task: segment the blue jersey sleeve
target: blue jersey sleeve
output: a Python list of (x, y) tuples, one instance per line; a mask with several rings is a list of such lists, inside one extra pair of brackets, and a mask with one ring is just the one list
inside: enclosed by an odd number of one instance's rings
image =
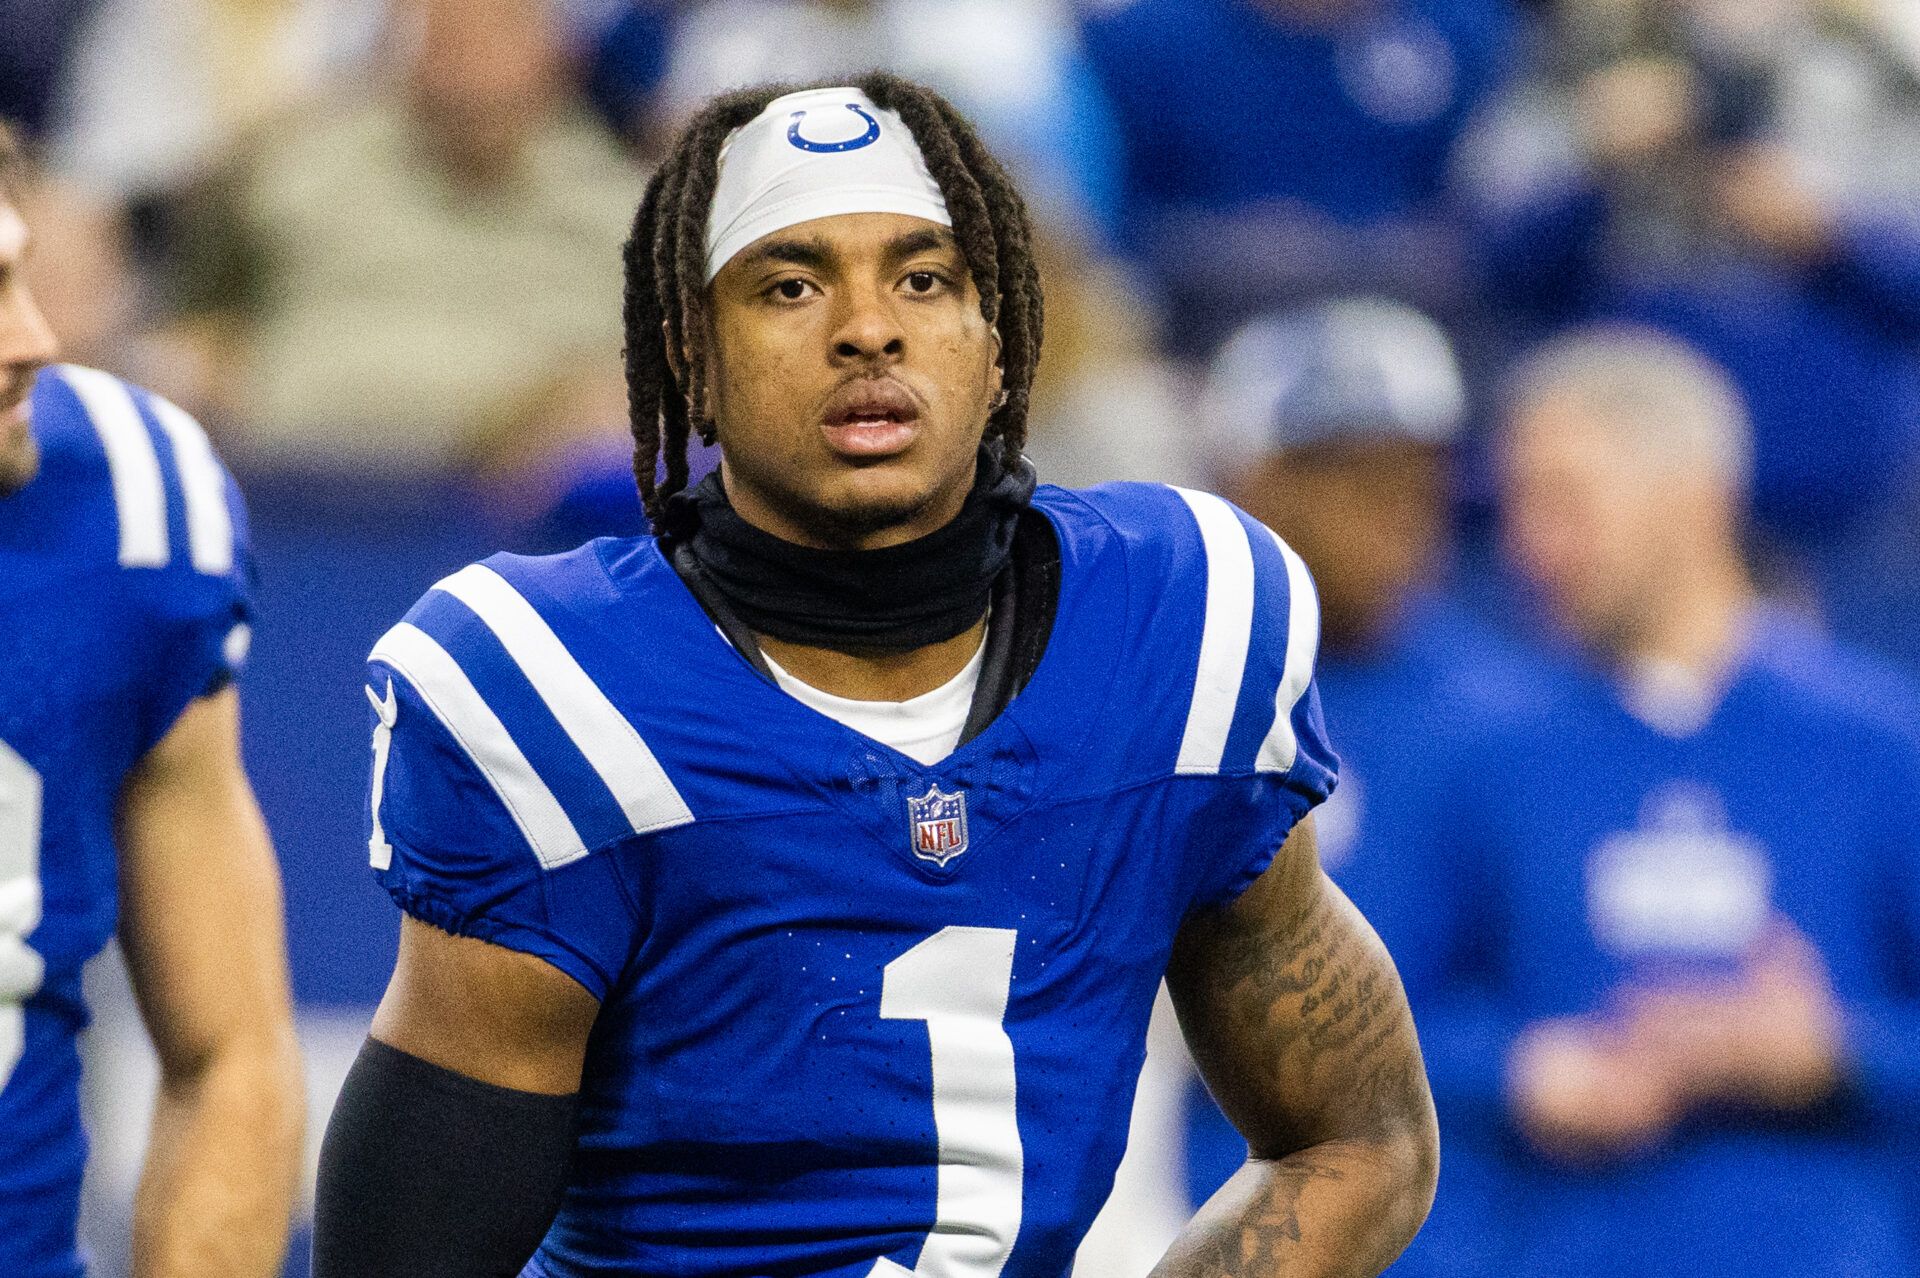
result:
[(221, 690), (238, 677), (252, 642), (254, 566), (242, 497), (232, 478), (220, 467), (216, 473), (231, 535), (231, 552), (222, 556), (214, 570), (204, 572), (189, 565), (178, 570), (158, 602), (164, 634), (171, 636), (152, 686), (152, 739), (158, 741), (193, 700)]
[(1263, 873), (1294, 826), (1334, 790), (1339, 762), (1329, 741), (1313, 676), (1319, 637), (1319, 607), (1310, 575), (1302, 559), (1268, 528), (1219, 498), (1184, 491), (1181, 495), (1198, 529), (1206, 590), (1199, 600), (1200, 630), (1193, 685), (1178, 749), (1176, 774), (1211, 778), (1206, 797), (1188, 837), (1201, 854), (1195, 906), (1217, 905), (1234, 898)]
[(378, 642), (370, 658), (366, 697), (372, 704), (373, 770), (368, 809), (369, 858), (381, 884), (405, 912), (444, 931), (535, 955), (565, 972), (599, 999), (615, 984), (638, 943), (636, 918), (612, 845), (636, 833), (631, 823), (622, 823), (565, 730), (491, 630), (448, 591), (437, 588)]
[(97, 370), (64, 364), (48, 371), (47, 380), (64, 387), (68, 397), (48, 401), (57, 410), (70, 404), (89, 425), (98, 450), (89, 482), (110, 490), (114, 535), (100, 547), (114, 554), (120, 585), (143, 632), (155, 637), (140, 678), (139, 743), (143, 752), (164, 737), (190, 702), (226, 686), (244, 660), (251, 639), (253, 563), (245, 507), (238, 489), (198, 422), (171, 402)]

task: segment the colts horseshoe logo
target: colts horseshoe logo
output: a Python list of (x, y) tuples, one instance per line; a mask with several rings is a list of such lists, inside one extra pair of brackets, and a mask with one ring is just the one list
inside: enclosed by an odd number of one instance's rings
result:
[(804, 109), (792, 113), (787, 138), (793, 146), (804, 151), (819, 153), (836, 153), (860, 149), (877, 141), (881, 132), (879, 122), (856, 103), (847, 103), (845, 107), (866, 122), (866, 128), (863, 134), (849, 140), (834, 142), (816, 142), (801, 136), (800, 127), (808, 111)]

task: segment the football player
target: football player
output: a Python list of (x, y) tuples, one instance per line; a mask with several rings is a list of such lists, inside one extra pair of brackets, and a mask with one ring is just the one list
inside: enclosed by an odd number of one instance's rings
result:
[[(1157, 1269), (1162, 1278), (1376, 1274), (1401, 1250), (1428, 1210), (1437, 1156), (1431, 1101), (1400, 983), (1376, 937), (1319, 869), (1308, 813), (1333, 787), (1334, 766), (1311, 681), (1318, 615), (1305, 566), (1278, 538), (1219, 498), (1152, 485), (1038, 491), (1021, 451), (1042, 306), (1021, 199), (965, 121), (936, 94), (881, 74), (853, 87), (748, 90), (719, 99), (693, 120), (644, 198), (627, 251), (627, 362), (639, 481), (660, 536), (601, 540), (556, 558), (497, 557), (445, 578), (372, 650), (371, 861), (406, 916), (397, 968), (324, 1143), (314, 1249), (318, 1276), (627, 1275), (1058, 1278), (1111, 1186), (1156, 990), (1165, 974), (1202, 1070), (1254, 1152)], [(719, 441), (721, 470), (689, 490), (684, 450), (693, 432)]]
[(75, 1233), (86, 1144), (81, 1124), (78, 1037), (87, 1020), (80, 969), (117, 932), (161, 1069), (149, 1157), (135, 1206), (133, 1261), (137, 1278), (262, 1278), (277, 1271), (285, 1247), (304, 1107), (285, 965), (277, 868), (239, 756), (234, 671), (246, 651), (248, 550), (239, 499), (198, 424), (174, 406), (96, 370), (49, 366), (56, 345), (22, 277), (29, 233), (14, 204), (21, 161), (0, 134), (0, 1274), (15, 1278), (78, 1278), (85, 1270)]

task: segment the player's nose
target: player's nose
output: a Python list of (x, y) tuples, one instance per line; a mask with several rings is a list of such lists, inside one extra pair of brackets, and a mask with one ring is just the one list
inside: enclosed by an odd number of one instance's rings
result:
[(896, 361), (905, 353), (905, 332), (888, 298), (873, 291), (855, 290), (845, 298), (841, 315), (832, 335), (834, 361), (841, 363)]

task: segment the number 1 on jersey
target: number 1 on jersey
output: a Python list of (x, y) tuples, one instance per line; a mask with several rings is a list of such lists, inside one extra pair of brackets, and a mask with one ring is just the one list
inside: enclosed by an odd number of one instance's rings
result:
[(889, 963), (883, 971), (881, 1018), (926, 1021), (931, 1053), (934, 1122), (939, 1149), (935, 1225), (912, 1272), (884, 1257), (875, 1264), (868, 1278), (997, 1278), (1012, 1253), (1022, 1219), (1024, 1156), (1017, 1120), (1015, 1063), (1012, 1043), (1004, 1027), (1017, 933), (1010, 929), (948, 926)]

